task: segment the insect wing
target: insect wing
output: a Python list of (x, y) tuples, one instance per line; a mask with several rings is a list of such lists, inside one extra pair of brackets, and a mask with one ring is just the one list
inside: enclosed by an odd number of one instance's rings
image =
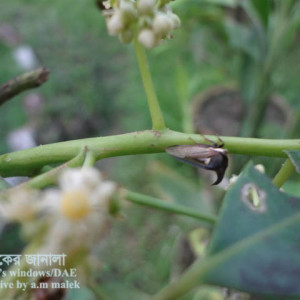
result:
[(196, 166), (194, 167), (199, 167), (209, 170), (209, 169), (204, 163), (204, 161), (202, 162), (199, 160), (187, 158), (182, 158), (175, 156), (171, 155), (178, 160), (191, 165)]
[(166, 148), (167, 153), (171, 155), (176, 158), (190, 158), (194, 159), (199, 158), (199, 159), (203, 158), (204, 159), (209, 157), (211, 152), (209, 148), (211, 148), (209, 146), (205, 145), (201, 146), (197, 145), (182, 145), (178, 146), (173, 146)]

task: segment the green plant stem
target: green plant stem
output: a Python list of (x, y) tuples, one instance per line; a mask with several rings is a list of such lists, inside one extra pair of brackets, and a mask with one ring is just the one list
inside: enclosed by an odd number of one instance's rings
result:
[(247, 107), (247, 114), (245, 120), (243, 121), (243, 125), (241, 133), (242, 136), (247, 136), (251, 137), (253, 136), (257, 136), (258, 131), (263, 121), (268, 103), (269, 93), (269, 81), (270, 73), (263, 69), (261, 77), (258, 84), (256, 94), (252, 102)]
[(134, 42), (136, 55), (141, 75), (147, 99), (152, 121), (152, 128), (155, 130), (160, 130), (166, 128), (163, 117), (155, 91), (148, 63), (146, 54), (143, 46), (139, 44), (135, 38)]
[(93, 167), (96, 161), (96, 159), (94, 153), (91, 151), (87, 151), (86, 154), (82, 167)]
[(273, 226), (254, 235), (244, 239), (213, 255), (198, 259), (181, 277), (168, 285), (152, 298), (152, 300), (174, 300), (184, 295), (198, 285), (211, 283), (206, 280), (208, 274), (232, 259), (238, 254), (250, 248), (253, 249), (257, 243), (271, 237), (281, 231), (300, 223), (300, 213), (298, 213), (294, 216), (280, 222)]
[(125, 199), (136, 204), (154, 208), (170, 212), (195, 218), (199, 220), (213, 224), (217, 221), (217, 216), (210, 214), (200, 212), (194, 209), (189, 208), (178, 204), (161, 200), (156, 198), (141, 194), (129, 191), (127, 191), (125, 195)]
[[(0, 174), (2, 177), (17, 176), (30, 176), (38, 173), (43, 166), (55, 163), (62, 163), (72, 159), (86, 146), (93, 152), (97, 160), (109, 157), (140, 154), (165, 152), (166, 147), (177, 145), (191, 145), (195, 142), (207, 144), (202, 135), (181, 133), (166, 129), (162, 131), (147, 130), (120, 135), (83, 139), (38, 146), (38, 147), (6, 154), (0, 156)], [(300, 140), (279, 140), (233, 137), (221, 137), (225, 143), (225, 147), (230, 153), (235, 154), (277, 157), (288, 157), (282, 150), (300, 150)], [(207, 138), (217, 141), (216, 136), (209, 136), (208, 134)]]
[(295, 168), (293, 164), (290, 159), (287, 159), (282, 166), (279, 171), (276, 175), (273, 180), (273, 184), (279, 188), (286, 182), (291, 175), (295, 172)]
[(41, 189), (57, 183), (57, 179), (62, 170), (66, 168), (73, 168), (83, 166), (87, 166), (94, 161), (93, 156), (89, 150), (85, 146), (79, 153), (76, 157), (65, 163), (55, 168), (54, 168), (47, 172), (37, 176), (32, 179), (14, 187), (10, 189), (6, 188), (1, 190), (1, 183), (0, 186), (0, 193), (3, 192), (3, 193), (7, 192), (11, 192), (12, 189), (18, 189), (26, 187), (37, 189)]
[[(85, 162), (85, 158), (86, 158), (89, 152), (87, 152), (87, 148), (85, 146), (79, 153), (76, 157), (65, 163), (45, 173), (35, 177), (29, 181), (28, 181), (20, 186), (26, 185), (32, 188), (38, 188), (40, 189), (56, 183), (57, 182), (57, 178), (58, 176), (64, 168), (72, 168), (81, 166)], [(21, 186), (15, 187), (17, 188)]]
[[(287, 0), (285, 1), (279, 1), (273, 10), (272, 19), (277, 26), (272, 26), (270, 25), (260, 42), (268, 50), (265, 57), (262, 56), (263, 62), (262, 60), (261, 68), (258, 73), (262, 74), (258, 81), (259, 82), (256, 88), (256, 94), (247, 109), (247, 116), (243, 125), (242, 136), (257, 136), (262, 123), (263, 123), (272, 89), (272, 75), (281, 57), (287, 50), (288, 44), (287, 39), (292, 37), (290, 30), (291, 30), (291, 22), (292, 17), (291, 10), (295, 3), (292, 1)], [(264, 45), (266, 40), (268, 41), (267, 45)], [(246, 0), (244, 3), (248, 3)], [(253, 60), (251, 64), (254, 64)]]

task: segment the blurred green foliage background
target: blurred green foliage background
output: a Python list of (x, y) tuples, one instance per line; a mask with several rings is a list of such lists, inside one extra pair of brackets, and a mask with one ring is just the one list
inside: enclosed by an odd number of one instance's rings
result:
[[(13, 50), (20, 45), (30, 45), (40, 64), (50, 69), (50, 80), (36, 91), (43, 97), (43, 109), (38, 116), (30, 116), (24, 107), (24, 97), (31, 91), (21, 95), (0, 107), (0, 153), (10, 151), (6, 139), (9, 132), (27, 124), (35, 124), (37, 143), (48, 143), (71, 139), (122, 133), (150, 128), (151, 122), (132, 45), (122, 45), (116, 38), (108, 36), (104, 19), (93, 1), (81, 0), (54, 0), (50, 2), (45, 0), (12, 0), (1, 3), (0, 26), (9, 26), (17, 37), (17, 42), (13, 45), (0, 38), (0, 84), (24, 71), (13, 58)], [(259, 83), (263, 60), (258, 63), (255, 59), (260, 32), (248, 13), (247, 8), (234, 6), (238, 1), (212, 1), (178, 0), (171, 4), (182, 21), (182, 27), (174, 32), (174, 39), (163, 42), (161, 46), (148, 52), (151, 70), (159, 101), (168, 127), (180, 131), (199, 131), (194, 122), (207, 118), (214, 124), (222, 119), (224, 114), (217, 101), (212, 115), (201, 115), (196, 102), (206, 102), (207, 90), (213, 91), (221, 86), (239, 91), (247, 98)], [(186, 218), (173, 216), (139, 207), (125, 207), (124, 217), (113, 221), (107, 237), (99, 247), (97, 254), (102, 263), (96, 273), (101, 287), (110, 299), (123, 299), (124, 292), (135, 294), (129, 299), (142, 299), (144, 293), (153, 293), (169, 281), (176, 256), (174, 248), (185, 233), (198, 226), (197, 222)], [(185, 205), (195, 206), (193, 199), (198, 198), (197, 209), (216, 212), (219, 202), (206, 203), (212, 190), (205, 188), (194, 169), (180, 164), (165, 155), (154, 155), (113, 158), (97, 163), (107, 176), (130, 189), (153, 194), (179, 201), (192, 195)], [(279, 94), (284, 103), (283, 115), (294, 122), (285, 126), (270, 117), (273, 123), (265, 123), (255, 135), (269, 138), (286, 137), (296, 137), (300, 126), (299, 100), (300, 88), (298, 81), (300, 70), (299, 31), (295, 30), (288, 45), (282, 48), (283, 53), (273, 66), (269, 79), (268, 94)], [(270, 32), (278, 30), (287, 24), (276, 23), (276, 1), (270, 1), (275, 12), (269, 16), (271, 26), (263, 38), (263, 45), (268, 48)], [(209, 128), (205, 123), (203, 131), (231, 135), (232, 123), (228, 122), (225, 127), (227, 131), (219, 133), (217, 128)], [(298, 193), (295, 184), (289, 183), (289, 189)], [(291, 118), (287, 117), (286, 110), (293, 113)], [(269, 163), (261, 157), (258, 162)], [(174, 194), (174, 186), (179, 187)], [(238, 123), (239, 128), (244, 126)]]

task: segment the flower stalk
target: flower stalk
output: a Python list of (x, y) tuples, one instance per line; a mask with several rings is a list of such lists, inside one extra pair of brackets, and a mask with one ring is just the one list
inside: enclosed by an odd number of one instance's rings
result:
[(158, 102), (153, 83), (145, 51), (142, 45), (135, 39), (134, 42), (136, 55), (141, 75), (145, 92), (147, 97), (148, 105), (150, 111), (152, 122), (152, 128), (155, 130), (161, 130), (166, 128), (160, 107)]

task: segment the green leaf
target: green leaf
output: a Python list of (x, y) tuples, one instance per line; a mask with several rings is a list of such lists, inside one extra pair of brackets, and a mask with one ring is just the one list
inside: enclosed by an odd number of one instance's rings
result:
[(255, 61), (261, 61), (262, 57), (260, 47), (259, 40), (254, 29), (250, 27), (236, 22), (229, 21), (225, 23), (225, 29), (228, 37), (229, 45), (233, 48), (239, 50), (248, 55)]
[(300, 151), (294, 150), (285, 150), (284, 152), (286, 153), (295, 167), (298, 174), (300, 174)]
[(235, 0), (204, 0), (201, 2), (206, 2), (210, 4), (214, 4), (221, 5), (227, 7), (235, 8), (237, 6), (237, 2), (239, 1)]
[(292, 196), (296, 196), (296, 197), (300, 195), (300, 188), (299, 181), (295, 181), (290, 180), (286, 181), (282, 187), (284, 191), (288, 194)]
[(171, 2), (172, 7), (176, 7), (181, 5), (184, 3), (185, 5), (190, 4), (197, 4), (198, 6), (201, 5), (207, 4), (218, 5), (231, 8), (236, 8), (239, 0), (190, 0), (188, 4), (185, 0), (177, 0), (176, 2), (172, 3)]
[[(248, 292), (270, 295), (291, 296), (300, 295), (299, 279), (300, 273), (300, 257), (299, 253), (300, 231), (300, 199), (289, 196), (279, 191), (265, 175), (259, 172), (249, 164), (245, 169), (234, 186), (228, 191), (220, 214), (220, 218), (210, 244), (208, 257), (212, 259), (216, 258), (212, 268), (205, 273), (204, 278), (205, 282), (234, 288)], [(255, 203), (258, 199), (259, 203)]]
[(252, 5), (256, 12), (258, 17), (260, 18), (261, 22), (264, 26), (265, 27), (267, 27), (268, 23), (269, 16), (270, 12), (270, 0), (251, 0)]

